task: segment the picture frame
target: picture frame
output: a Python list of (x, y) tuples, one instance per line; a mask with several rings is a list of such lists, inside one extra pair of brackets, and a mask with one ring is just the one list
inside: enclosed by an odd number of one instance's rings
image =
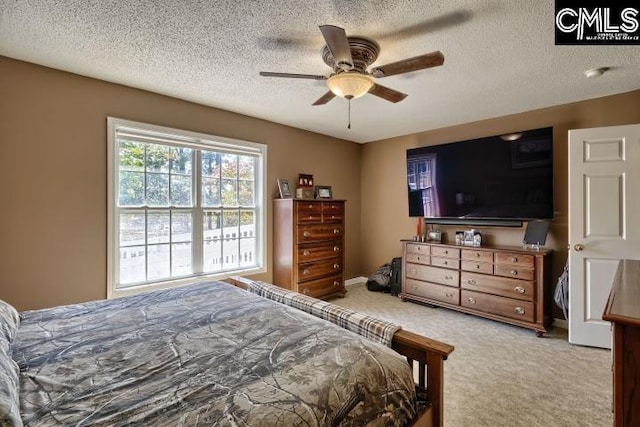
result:
[(312, 188), (301, 187), (297, 187), (299, 188), (296, 188), (296, 198), (301, 199), (313, 199), (314, 197), (314, 193)]
[(333, 198), (331, 186), (316, 186), (315, 189), (315, 195), (316, 199), (331, 199)]
[(307, 174), (299, 174), (298, 181), (298, 187), (307, 187), (312, 189), (314, 185), (313, 182), (313, 175)]
[(290, 185), (288, 180), (284, 179), (278, 178), (277, 181), (280, 197), (281, 198), (292, 198), (292, 194)]

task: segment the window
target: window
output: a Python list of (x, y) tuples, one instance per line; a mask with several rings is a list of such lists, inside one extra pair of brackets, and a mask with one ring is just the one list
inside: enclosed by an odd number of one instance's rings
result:
[(108, 297), (137, 293), (144, 290), (180, 285), (197, 278), (219, 278), (240, 273), (264, 271), (265, 222), (264, 175), (266, 160), (266, 145), (258, 144), (116, 119), (108, 118), (109, 204)]

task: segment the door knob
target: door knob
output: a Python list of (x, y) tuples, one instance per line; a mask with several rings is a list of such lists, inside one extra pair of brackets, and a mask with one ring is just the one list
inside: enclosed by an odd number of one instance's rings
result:
[(575, 244), (574, 246), (574, 250), (577, 251), (583, 251), (584, 249), (584, 245), (580, 244)]

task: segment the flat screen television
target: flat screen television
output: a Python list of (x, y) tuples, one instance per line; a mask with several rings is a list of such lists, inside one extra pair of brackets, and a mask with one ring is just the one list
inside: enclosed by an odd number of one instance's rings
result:
[(492, 221), (546, 219), (553, 219), (553, 170), (552, 153), (553, 149), (552, 126), (509, 134), (423, 147), (407, 150), (407, 173), (409, 216), (414, 217), (426, 217), (430, 223), (488, 223)]

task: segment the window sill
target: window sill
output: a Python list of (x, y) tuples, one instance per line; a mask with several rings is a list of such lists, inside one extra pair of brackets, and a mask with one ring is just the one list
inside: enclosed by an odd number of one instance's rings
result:
[(157, 290), (172, 288), (183, 286), (190, 284), (208, 281), (221, 280), (234, 276), (243, 275), (253, 275), (267, 272), (265, 267), (254, 267), (250, 268), (237, 270), (221, 273), (195, 276), (173, 280), (162, 281), (148, 284), (139, 285), (118, 289), (114, 288), (112, 285), (108, 287), (107, 299), (112, 299), (149, 292)]

